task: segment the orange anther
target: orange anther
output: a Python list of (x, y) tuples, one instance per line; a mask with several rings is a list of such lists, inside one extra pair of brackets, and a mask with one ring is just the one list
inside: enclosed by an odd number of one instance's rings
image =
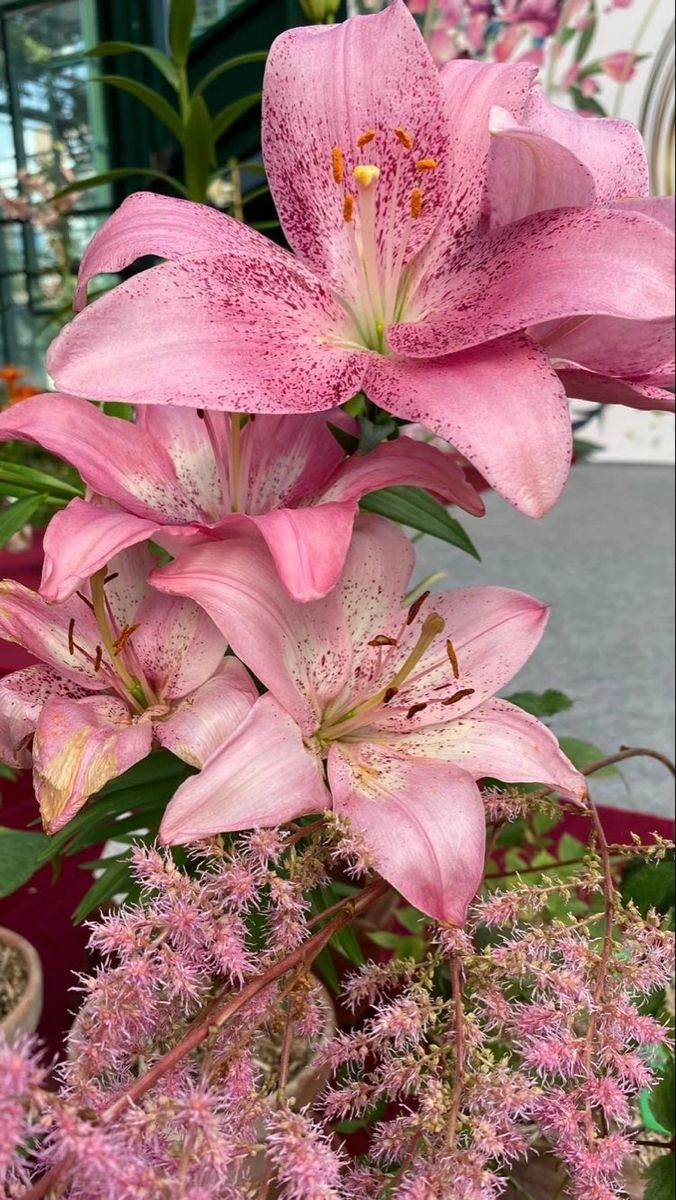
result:
[(423, 193), (421, 188), (414, 188), (411, 194), (410, 209), (411, 217), (415, 219), (419, 218), (423, 210)]
[(436, 169), (438, 165), (437, 160), (430, 157), (420, 159), (416, 163), (416, 168), (420, 171), (431, 171)]
[(394, 129), (394, 133), (400, 143), (407, 151), (411, 151), (414, 147), (415, 141), (414, 137), (404, 129), (398, 127)]
[(360, 149), (367, 145), (375, 139), (376, 135), (376, 131), (372, 130), (367, 130), (358, 137), (356, 143), (357, 147)]
[(353, 220), (355, 205), (355, 197), (349, 193), (344, 197), (343, 212), (343, 217), (345, 222), (349, 223)]
[(334, 146), (332, 150), (332, 171), (334, 181), (338, 184), (342, 183), (344, 179), (344, 158), (343, 153), (339, 146)]

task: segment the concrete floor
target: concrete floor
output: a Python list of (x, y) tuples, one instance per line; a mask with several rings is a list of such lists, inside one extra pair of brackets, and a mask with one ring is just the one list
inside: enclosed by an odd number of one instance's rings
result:
[[(576, 467), (558, 507), (541, 522), (528, 521), (492, 494), (487, 501), (488, 515), (481, 522), (468, 517), (463, 521), (483, 558), (480, 564), (454, 548), (426, 537), (418, 545), (418, 576), (445, 569), (449, 576), (436, 587), (489, 583), (521, 588), (553, 605), (547, 632), (536, 655), (507, 690), (559, 688), (576, 700), (574, 708), (554, 719), (554, 731), (592, 741), (609, 754), (623, 744), (649, 746), (674, 755), (674, 496), (672, 468), (662, 466), (586, 464)], [(663, 767), (648, 760), (633, 760), (622, 767), (622, 779), (598, 780), (594, 790), (598, 802), (664, 815), (673, 815), (673, 785)]]

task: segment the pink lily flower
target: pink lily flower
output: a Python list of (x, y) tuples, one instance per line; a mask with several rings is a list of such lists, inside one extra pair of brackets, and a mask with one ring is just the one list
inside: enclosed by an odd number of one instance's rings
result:
[[(649, 197), (649, 169), (640, 133), (630, 122), (585, 116), (552, 105), (538, 88), (533, 90), (520, 117), (504, 108), (494, 107), (489, 118), (493, 141), (489, 174), (489, 200), (492, 224), (496, 228), (563, 205), (589, 211), (636, 213), (652, 224), (655, 241), (661, 243), (666, 233), (673, 247), (674, 199)], [(589, 315), (532, 326), (528, 333), (547, 353), (570, 397), (606, 403), (617, 403), (638, 409), (674, 411), (674, 395), (665, 389), (674, 385), (674, 322), (673, 310), (659, 319), (647, 320), (640, 305), (629, 318), (609, 315)]]
[(198, 546), (152, 575), (153, 585), (172, 595), (190, 596), (206, 610), (239, 656), (270, 691), (257, 702), (236, 732), (210, 757), (199, 775), (180, 785), (166, 811), (159, 834), (166, 844), (182, 843), (218, 832), (282, 823), (298, 816), (330, 809), (349, 820), (376, 868), (411, 902), (433, 917), (460, 923), (483, 874), (485, 815), (477, 780), (490, 775), (506, 781), (538, 781), (576, 800), (585, 795), (584, 780), (561, 752), (552, 734), (531, 716), (493, 696), (527, 660), (541, 638), (547, 618), (547, 607), (523, 593), (490, 587), (448, 591), (406, 604), (404, 596), (413, 564), (413, 548), (398, 527), (378, 517), (360, 517), (337, 589), (321, 600), (304, 606), (292, 600), (282, 587), (266, 548), (248, 539)]
[(35, 789), (45, 830), (51, 834), (66, 824), (95, 792), (149, 754), (154, 740), (197, 768), (243, 719), (257, 698), (256, 687), (241, 663), (232, 657), (224, 658), (226, 643), (207, 615), (190, 600), (176, 600), (153, 591), (145, 581), (153, 560), (145, 549), (135, 548), (110, 563), (110, 574), (93, 578), (89, 595), (79, 594), (63, 604), (49, 606), (42, 597), (12, 580), (0, 581), (0, 637), (21, 645), (41, 662), (0, 679), (0, 759), (17, 768), (33, 767)]
[(564, 390), (545, 352), (523, 332), (534, 324), (592, 313), (621, 318), (663, 319), (671, 309), (670, 238), (642, 213), (606, 207), (538, 212), (492, 232), (484, 224), (491, 106), (497, 104), (520, 113), (531, 87), (535, 68), (517, 65), (486, 75), (473, 62), (451, 62), (439, 73), (404, 0), (397, 0), (382, 12), (329, 26), (291, 30), (277, 39), (269, 56), (265, 79), (263, 144), (267, 175), (292, 254), (228, 217), (186, 202), (144, 193), (128, 199), (95, 236), (81, 264), (77, 306), (84, 304), (88, 280), (101, 271), (119, 271), (141, 255), (154, 254), (170, 259), (113, 289), (76, 317), (51, 346), (47, 366), (59, 389), (84, 397), (262, 412), (300, 412), (334, 408), (362, 389), (373, 402), (410, 422), (421, 423), (453, 443), (512, 505), (539, 517), (556, 501), (568, 474), (571, 454), (570, 423)]
[(75, 499), (51, 520), (45, 535), (41, 594), (49, 601), (62, 601), (124, 548), (153, 537), (175, 556), (187, 545), (206, 538), (220, 539), (245, 532), (264, 539), (284, 584), (298, 601), (317, 599), (333, 587), (344, 565), (359, 500), (367, 492), (396, 484), (420, 486), (478, 516), (484, 513), (483, 501), (466, 479), (464, 471), (436, 448), (402, 439), (383, 443), (369, 454), (348, 456), (328, 428), (327, 421), (350, 432), (357, 426), (342, 410), (301, 416), (259, 416), (242, 426), (238, 415), (143, 405), (138, 411), (135, 424), (103, 413), (86, 400), (46, 393), (0, 415), (0, 439), (21, 438), (36, 443), (68, 460), (103, 504)]

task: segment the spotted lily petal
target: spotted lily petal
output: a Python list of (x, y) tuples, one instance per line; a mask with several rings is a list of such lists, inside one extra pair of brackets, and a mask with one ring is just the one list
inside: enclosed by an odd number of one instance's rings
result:
[(229, 657), (224, 660), (222, 667), (208, 680), (173, 707), (169, 715), (154, 722), (154, 732), (160, 744), (191, 765), (201, 768), (206, 761), (239, 727), (258, 698), (258, 692), (250, 675), (237, 659)]

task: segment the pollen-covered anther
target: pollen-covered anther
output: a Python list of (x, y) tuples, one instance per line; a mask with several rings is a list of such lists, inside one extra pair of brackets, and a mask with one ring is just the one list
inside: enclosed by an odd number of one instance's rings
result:
[(406, 714), (406, 719), (409, 720), (419, 713), (427, 708), (427, 703), (423, 702), (414, 704), (410, 707)]
[(345, 169), (344, 168), (344, 156), (340, 146), (334, 146), (332, 150), (332, 170), (333, 178), (336, 184), (342, 184), (344, 180)]
[(450, 639), (447, 639), (446, 644), (446, 649), (453, 674), (455, 680), (459, 679), (460, 674), (460, 670), (458, 658), (454, 647)]
[(102, 647), (97, 644), (95, 652), (94, 671), (97, 672), (100, 670), (102, 662), (103, 652)]
[(397, 639), (386, 635), (380, 634), (369, 641), (368, 645), (374, 647), (395, 646), (398, 644)]
[(386, 704), (390, 702), (398, 693), (399, 689), (393, 686), (387, 688), (384, 694), (383, 699), (383, 703)]
[(421, 188), (414, 188), (412, 191), (410, 201), (410, 213), (412, 218), (416, 219), (421, 216), (423, 209), (423, 193)]
[(411, 605), (408, 611), (406, 621), (407, 626), (411, 625), (415, 619), (423, 605), (430, 595), (430, 591), (426, 589)]
[(357, 147), (360, 149), (369, 144), (376, 138), (376, 130), (366, 130), (357, 138), (356, 143)]
[(358, 184), (363, 188), (367, 188), (373, 185), (380, 177), (380, 168), (374, 164), (359, 164), (353, 168), (353, 175)]
[(438, 166), (437, 160), (431, 157), (426, 157), (416, 161), (416, 169), (423, 172), (435, 170)]
[(407, 151), (411, 151), (415, 144), (415, 139), (409, 132), (400, 127), (396, 127), (393, 132), (400, 143)]
[(451, 696), (441, 701), (442, 705), (449, 706), (457, 703), (463, 699), (468, 697), (474, 694), (475, 689), (471, 688), (467, 688), (458, 691)]
[(113, 648), (115, 656), (119, 655), (135, 632), (140, 628), (139, 624), (130, 625), (125, 627), (113, 644)]
[(68, 631), (68, 650), (70, 655), (73, 656), (75, 651), (74, 633), (75, 627), (75, 618), (71, 618), (69, 622)]
[(343, 208), (343, 218), (346, 223), (351, 223), (354, 217), (355, 205), (355, 198), (351, 193), (347, 193), (344, 199)]

